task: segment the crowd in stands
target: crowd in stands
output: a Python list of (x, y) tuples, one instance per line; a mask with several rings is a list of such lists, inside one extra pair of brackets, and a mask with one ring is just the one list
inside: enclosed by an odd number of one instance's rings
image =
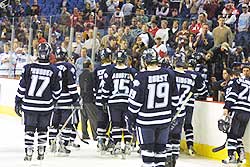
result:
[[(234, 1), (230, 0), (55, 0), (51, 1), (41, 0), (15, 0), (8, 4), (4, 5), (5, 1), (0, 4), (0, 57), (1, 63), (0, 67), (7, 66), (9, 70), (23, 65), (25, 57), (30, 60), (35, 60), (37, 44), (50, 40), (51, 45), (54, 50), (59, 46), (61, 46), (68, 50), (72, 50), (70, 61), (76, 65), (77, 70), (81, 70), (82, 59), (90, 59), (92, 51), (96, 54), (96, 61), (98, 61), (98, 51), (103, 48), (109, 47), (114, 54), (117, 50), (125, 50), (130, 57), (129, 65), (140, 70), (140, 57), (146, 48), (154, 47), (164, 62), (171, 63), (176, 54), (184, 53), (184, 61), (187, 62), (191, 57), (196, 59), (199, 63), (205, 66), (207, 70), (208, 81), (210, 84), (223, 79), (223, 69), (234, 69), (241, 64), (250, 62), (250, 34), (249, 30), (250, 22), (250, 5), (249, 0), (238, 0)], [(32, 40), (31, 55), (28, 55), (30, 35), (32, 29)], [(70, 45), (70, 39), (71, 27), (74, 28), (72, 45)], [(94, 26), (98, 29), (97, 38), (94, 37)], [(11, 26), (14, 26), (14, 41), (12, 34)], [(96, 45), (93, 49), (93, 43)]]

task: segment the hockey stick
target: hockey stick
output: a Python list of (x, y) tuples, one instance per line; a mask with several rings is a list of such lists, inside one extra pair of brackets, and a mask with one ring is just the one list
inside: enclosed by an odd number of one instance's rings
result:
[(190, 99), (192, 97), (193, 93), (194, 92), (189, 92), (188, 96), (186, 98), (182, 103), (182, 104), (179, 109), (174, 116), (172, 120), (172, 122), (174, 122), (182, 111), (182, 110)]
[(88, 142), (81, 138), (77, 130), (75, 125), (73, 123), (73, 127), (76, 132), (76, 133), (78, 137), (83, 143), (88, 144), (90, 144)]
[(63, 125), (61, 128), (60, 130), (59, 128), (59, 131), (54, 140), (52, 140), (52, 144), (53, 142), (55, 144), (57, 139), (61, 134), (63, 130), (64, 128), (65, 130), (65, 128), (73, 116), (75, 112), (77, 109), (74, 109)]
[(223, 145), (222, 145), (212, 149), (212, 152), (217, 152), (223, 150), (225, 147), (227, 142), (227, 138), (225, 142)]

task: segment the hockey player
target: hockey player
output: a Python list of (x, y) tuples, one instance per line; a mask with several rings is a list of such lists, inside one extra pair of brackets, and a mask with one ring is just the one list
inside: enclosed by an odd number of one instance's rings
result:
[(114, 66), (115, 65), (111, 64), (112, 57), (112, 53), (110, 49), (108, 48), (104, 49), (99, 52), (99, 55), (101, 59), (101, 65), (96, 67), (94, 71), (94, 91), (96, 100), (95, 104), (96, 104), (98, 110), (97, 113), (98, 118), (97, 133), (98, 147), (101, 151), (105, 151), (106, 150), (106, 146), (105, 143), (108, 137), (107, 134), (106, 136), (108, 130), (109, 124), (109, 118), (106, 104), (103, 105), (101, 100), (102, 98), (102, 94), (103, 94), (102, 90), (104, 83), (103, 77), (106, 70)]
[(21, 117), (23, 112), (24, 123), (25, 127), (25, 151), (26, 155), (24, 159), (26, 161), (31, 161), (34, 150), (35, 131), (38, 135), (38, 160), (43, 160), (46, 146), (47, 138), (47, 127), (49, 126), (49, 122), (55, 103), (58, 99), (60, 95), (62, 89), (61, 84), (61, 72), (54, 66), (49, 64), (49, 58), (51, 51), (51, 46), (47, 43), (42, 43), (38, 45), (38, 63), (34, 63), (25, 65), (24, 70), (22, 74), (17, 93), (15, 100), (15, 112)]
[(206, 97), (208, 93), (207, 86), (206, 86), (204, 78), (202, 78), (201, 74), (198, 72), (194, 71), (194, 69), (196, 65), (196, 60), (194, 59), (190, 59), (188, 63), (188, 68), (189, 69), (185, 70), (185, 73), (191, 74), (195, 81), (194, 89), (194, 93), (191, 97), (187, 104), (186, 104), (185, 108), (186, 116), (185, 114), (184, 129), (186, 138), (186, 142), (188, 150), (189, 155), (193, 156), (195, 153), (194, 149), (193, 148), (194, 138), (192, 122), (192, 119), (194, 107), (195, 98), (194, 95), (195, 93), (195, 96), (199, 96)]
[(150, 48), (143, 52), (144, 59), (146, 64), (147, 70), (138, 73), (135, 78), (133, 82), (133, 86), (130, 92), (129, 101), (128, 111), (125, 118), (128, 128), (131, 132), (136, 126), (137, 136), (140, 144), (141, 152), (143, 163), (142, 167), (164, 167), (166, 159), (166, 147), (169, 131), (171, 120), (175, 114), (179, 99), (176, 82), (175, 75), (171, 69), (163, 68), (158, 67), (158, 57), (157, 53), (154, 49)]
[[(168, 142), (168, 146), (166, 147), (171, 147), (167, 150), (171, 150), (172, 156), (170, 153), (171, 157), (167, 157), (166, 167), (174, 167), (176, 163), (177, 158), (179, 157), (180, 147), (181, 134), (184, 121), (186, 112), (185, 111), (186, 104), (183, 108), (178, 108), (178, 110), (181, 110), (177, 118), (172, 124), (170, 130)], [(194, 87), (195, 83), (194, 76), (184, 71), (185, 64), (182, 59), (177, 59), (175, 65), (175, 70), (174, 70), (176, 77), (176, 82), (180, 98), (179, 100), (180, 104), (187, 98), (188, 98), (189, 94), (194, 92)]]
[[(231, 111), (232, 118), (232, 122), (230, 132), (229, 130), (227, 141), (228, 139), (228, 158), (222, 161), (222, 162), (226, 164), (231, 163), (245, 163), (246, 161), (245, 157), (245, 153), (242, 141), (242, 137), (244, 136), (245, 130), (250, 118), (249, 105), (250, 107), (250, 81), (245, 78), (241, 77), (241, 78), (231, 80), (228, 84), (228, 87), (226, 91), (224, 110), (224, 115), (227, 116)], [(235, 153), (236, 151), (239, 157), (236, 161), (236, 157)], [(250, 69), (250, 67), (246, 66), (242, 68), (246, 68)]]
[[(63, 107), (69, 107), (73, 105), (79, 105), (79, 96), (77, 91), (76, 78), (76, 71), (74, 66), (70, 63), (66, 62), (67, 56), (67, 52), (64, 48), (58, 47), (55, 52), (56, 59), (56, 63), (54, 64), (62, 73), (62, 92), (60, 97), (58, 101), (57, 100), (57, 105), (60, 109), (56, 109), (53, 113), (52, 120), (52, 124), (50, 130), (49, 136), (50, 138), (49, 143), (51, 147), (51, 152), (55, 152), (57, 151), (56, 144), (56, 137), (59, 132), (59, 129), (63, 126), (66, 121), (71, 115), (73, 110), (76, 110), (74, 109), (63, 109)], [(71, 134), (73, 129), (73, 124), (76, 122), (73, 122), (73, 117), (76, 115), (73, 115), (71, 119), (67, 124), (65, 128), (61, 132), (58, 152), (64, 155), (68, 155), (71, 151), (67, 148), (66, 147), (69, 143)], [(73, 114), (77, 114), (76, 112)]]
[[(109, 111), (111, 118), (111, 127), (112, 125), (111, 131), (113, 140), (115, 146), (112, 153), (117, 154), (121, 153), (121, 151), (126, 154), (130, 152), (130, 145), (132, 137), (132, 134), (128, 132), (125, 126), (124, 114), (127, 112), (128, 104), (128, 99), (130, 88), (132, 82), (136, 72), (134, 69), (127, 67), (126, 63), (127, 59), (126, 53), (122, 51), (118, 51), (116, 54), (116, 65), (105, 72), (104, 77), (104, 82), (102, 98), (102, 104), (108, 103)], [(124, 136), (125, 147), (122, 151), (121, 145), (122, 133)]]

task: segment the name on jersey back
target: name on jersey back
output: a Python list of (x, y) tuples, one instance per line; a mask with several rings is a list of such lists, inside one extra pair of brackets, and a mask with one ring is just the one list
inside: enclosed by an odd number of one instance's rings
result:
[(148, 76), (148, 83), (157, 83), (167, 81), (168, 77), (168, 74), (162, 74), (164, 75), (160, 75)]
[(53, 73), (51, 70), (44, 69), (38, 68), (31, 68), (31, 73), (35, 75), (40, 75), (47, 76), (51, 77)]

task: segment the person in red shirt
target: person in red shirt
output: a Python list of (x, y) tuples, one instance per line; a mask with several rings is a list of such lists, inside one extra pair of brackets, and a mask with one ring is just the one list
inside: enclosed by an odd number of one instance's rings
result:
[(152, 21), (151, 24), (151, 26), (148, 31), (154, 38), (156, 33), (159, 29), (157, 25), (157, 22), (156, 21)]

